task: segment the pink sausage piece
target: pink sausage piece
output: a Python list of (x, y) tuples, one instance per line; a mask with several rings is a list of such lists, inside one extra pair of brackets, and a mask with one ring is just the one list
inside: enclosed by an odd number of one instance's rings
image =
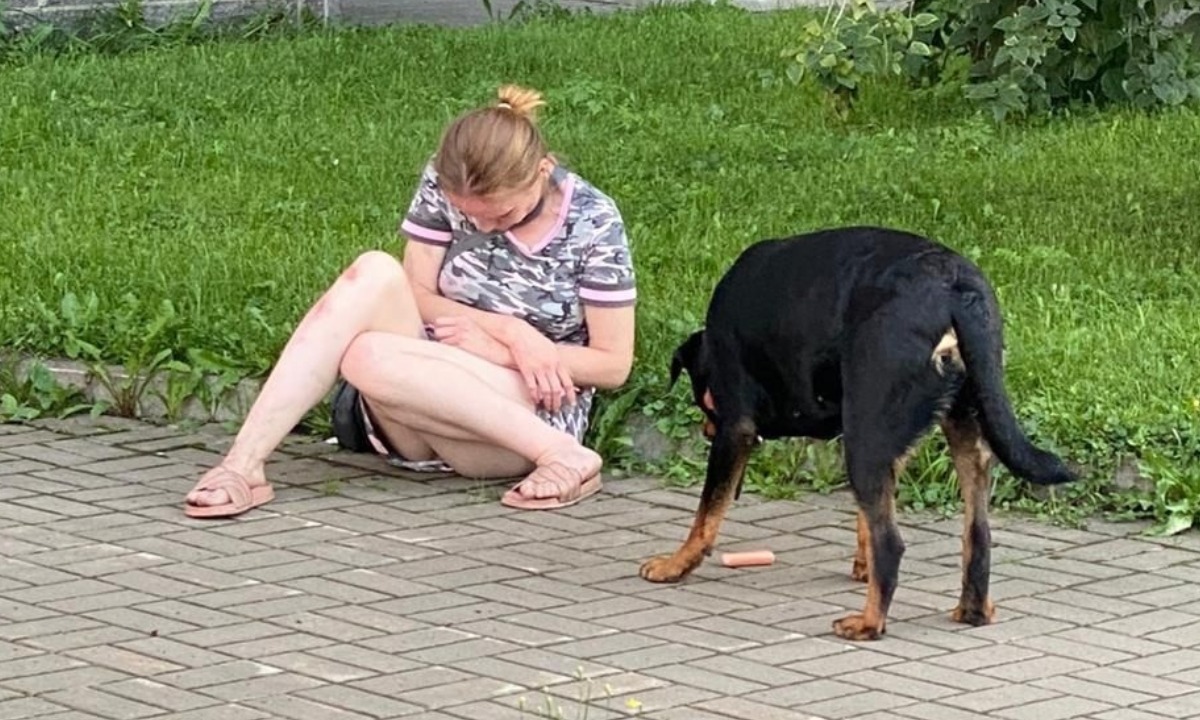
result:
[(775, 556), (773, 552), (769, 550), (761, 550), (759, 551), (737, 552), (723, 553), (721, 557), (721, 563), (727, 567), (742, 567), (764, 565), (771, 565), (775, 560)]

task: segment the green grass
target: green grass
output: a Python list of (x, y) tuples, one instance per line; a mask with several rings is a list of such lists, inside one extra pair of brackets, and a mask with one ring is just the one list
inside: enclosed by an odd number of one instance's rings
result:
[[(0, 345), (57, 356), (87, 341), (115, 363), (170, 347), (180, 357), (197, 350), (251, 373), (266, 370), (302, 312), (355, 254), (374, 247), (400, 251), (396, 225), (441, 128), (459, 110), (487, 101), (498, 84), (515, 80), (546, 92), (545, 128), (553, 147), (570, 165), (619, 201), (631, 233), (640, 288), (638, 359), (628, 404), (608, 407), (653, 416), (672, 433), (686, 422), (684, 389), (665, 395), (666, 363), (675, 343), (699, 323), (711, 286), (737, 253), (756, 239), (842, 224), (877, 223), (928, 233), (975, 258), (994, 281), (1006, 313), (1009, 387), (1020, 417), (1036, 438), (1093, 467), (1099, 479), (1124, 455), (1154, 450), (1178, 467), (1200, 461), (1200, 365), (1194, 352), (1200, 333), (1192, 314), (1200, 296), (1196, 214), (1200, 185), (1200, 115), (1196, 111), (1088, 113), (1015, 127), (995, 127), (952, 92), (916, 94), (894, 85), (867, 86), (855, 113), (844, 123), (828, 113), (817, 89), (785, 83), (781, 49), (793, 43), (808, 15), (801, 12), (754, 14), (703, 6), (606, 17), (467, 29), (402, 28), (310, 34), (291, 39), (159, 48), (128, 55), (30, 59), (0, 69), (0, 243), (8, 270), (0, 275)], [(767, 451), (763, 477), (789, 476), (798, 461), (793, 447)], [(611, 456), (620, 456), (623, 412), (612, 411), (598, 430)], [(695, 479), (695, 463), (663, 468)]]

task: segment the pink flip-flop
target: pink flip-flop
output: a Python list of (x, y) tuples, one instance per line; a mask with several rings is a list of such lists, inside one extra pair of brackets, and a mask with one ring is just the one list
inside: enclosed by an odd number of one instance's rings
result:
[[(599, 472), (585, 479), (580, 472), (569, 468), (561, 463), (552, 463), (547, 465), (537, 467), (532, 473), (502, 496), (501, 503), (507, 506), (520, 509), (533, 510), (557, 509), (573, 505), (598, 492), (603, 487)], [(519, 491), (522, 484), (531, 481), (552, 483), (560, 490), (557, 496), (541, 498), (528, 498)]]
[(222, 518), (235, 516), (271, 501), (275, 496), (273, 488), (269, 485), (251, 487), (243, 476), (222, 466), (220, 470), (199, 482), (193, 490), (225, 490), (231, 501), (225, 504), (208, 506), (185, 503), (184, 511), (187, 516), (197, 518)]

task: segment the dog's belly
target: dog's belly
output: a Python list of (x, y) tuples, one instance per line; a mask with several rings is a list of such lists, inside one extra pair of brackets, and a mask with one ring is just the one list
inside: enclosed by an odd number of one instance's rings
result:
[(759, 426), (759, 434), (765, 439), (792, 437), (805, 437), (823, 440), (828, 440), (842, 434), (842, 421), (840, 407), (836, 411), (815, 415), (801, 413), (797, 411), (785, 416), (773, 418)]

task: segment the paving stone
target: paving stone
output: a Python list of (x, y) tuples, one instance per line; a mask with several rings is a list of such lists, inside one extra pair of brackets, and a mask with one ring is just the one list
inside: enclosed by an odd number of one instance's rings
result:
[(976, 692), (1006, 685), (1003, 681), (973, 672), (968, 668), (962, 670), (936, 665), (926, 661), (895, 664), (887, 667), (888, 673), (945, 686), (968, 692)]
[(1094, 665), (1109, 665), (1133, 658), (1132, 653), (1127, 653), (1069, 640), (1060, 635), (1049, 635), (1024, 638), (1013, 641), (1014, 645), (1085, 662)]
[(507, 683), (487, 678), (470, 678), (460, 681), (404, 692), (403, 696), (405, 703), (412, 703), (427, 709), (437, 709), (492, 698), (506, 691), (511, 691), (512, 687)]
[(892, 711), (905, 705), (914, 704), (918, 701), (908, 697), (872, 690), (801, 706), (796, 709), (823, 718), (844, 718), (859, 717), (877, 711)]
[(52, 616), (52, 617), (9, 624), (0, 626), (0, 639), (7, 640), (21, 640), (28, 641), (44, 637), (52, 637), (65, 633), (93, 629), (97, 628), (97, 623), (89, 619), (75, 616)]
[(980, 669), (979, 673), (1006, 680), (1012, 683), (1029, 683), (1042, 678), (1074, 673), (1095, 667), (1091, 664), (1077, 660), (1051, 656), (1044, 656), (998, 666)]
[(1052, 635), (1087, 645), (1092, 645), (1137, 655), (1149, 655), (1169, 651), (1173, 649), (1170, 645), (1145, 638), (1133, 637), (1115, 632), (1100, 630), (1093, 628), (1076, 628)]
[(693, 646), (674, 643), (667, 643), (648, 647), (642, 647), (627, 651), (598, 656), (594, 659), (601, 664), (629, 671), (643, 671), (649, 668), (675, 666), (679, 663), (711, 656), (713, 651)]
[(766, 689), (767, 685), (737, 678), (732, 676), (706, 670), (690, 664), (685, 665), (677, 663), (644, 670), (646, 674), (679, 684), (715, 691), (722, 695), (742, 695)]
[(684, 625), (647, 628), (642, 631), (644, 635), (683, 643), (704, 649), (724, 653), (735, 653), (739, 651), (760, 646), (760, 642)]
[(1122, 708), (1101, 713), (1094, 716), (1095, 720), (1164, 720), (1167, 716), (1162, 715), (1129, 708)]
[(79, 687), (46, 694), (46, 699), (58, 705), (97, 715), (107, 719), (118, 720), (133, 720), (161, 714), (161, 709), (153, 706), (119, 697), (93, 688)]
[(1168, 609), (1162, 609), (1118, 619), (1097, 625), (1095, 629), (1103, 631), (1111, 631), (1119, 634), (1138, 637), (1163, 632), (1169, 629), (1195, 623), (1197, 618), (1192, 615)]
[(73, 649), (107, 645), (140, 637), (140, 633), (128, 629), (109, 626), (101, 626), (69, 632), (38, 636), (24, 641), (27, 645), (55, 652), (60, 652)]
[(841, 681), (821, 678), (794, 685), (779, 687), (754, 694), (753, 699), (756, 701), (784, 707), (792, 707), (811, 704), (861, 693), (861, 689)]
[(16, 698), (0, 700), (0, 720), (26, 720), (27, 718), (42, 717), (64, 710), (64, 706), (52, 703), (45, 699), (32, 697), (18, 697)]
[[(846, 491), (790, 502), (748, 498), (734, 507), (722, 533), (724, 549), (772, 546), (778, 558), (772, 567), (736, 572), (707, 561), (684, 584), (654, 585), (636, 576), (641, 559), (679, 546), (694, 516), (699, 488), (668, 492), (648, 477), (622, 480), (604, 496), (557, 513), (521, 513), (477, 498), (479, 483), (452, 477), (403, 478), (376, 458), (354, 456), (300, 438), (272, 456), (270, 470), (280, 496), (270, 507), (227, 523), (184, 519), (177, 499), (228, 444), (227, 432), (164, 430), (122, 420), (108, 429), (86, 419), (13, 433), (0, 424), (0, 569), (0, 719), (305, 720), (433, 720), (528, 717), (515, 703), (542, 686), (567, 710), (584, 686), (613, 697), (590, 708), (590, 720), (628, 716), (623, 700), (641, 699), (643, 717), (665, 720), (747, 719), (964, 720), (968, 718), (1134, 720), (1200, 715), (1200, 545), (1185, 537), (1157, 543), (1136, 536), (1139, 526), (1093, 523), (1087, 533), (1010, 516), (994, 518), (993, 585), (999, 622), (976, 629), (954, 623), (947, 617), (960, 589), (961, 519), (905, 512), (900, 517), (909, 550), (885, 637), (874, 643), (845, 643), (832, 635), (831, 622), (861, 606), (866, 588), (847, 577), (855, 540), (853, 503)], [(327, 479), (342, 482), (338, 497), (318, 493)]]
[(307, 652), (315, 656), (351, 666), (365, 669), (377, 673), (394, 673), (412, 669), (419, 667), (418, 663), (403, 658), (354, 645), (343, 644), (315, 648)]
[(412, 714), (423, 708), (416, 705), (343, 685), (336, 686), (328, 685), (296, 693), (303, 698), (322, 704), (375, 718), (387, 718)]
[(372, 716), (319, 703), (299, 697), (285, 695), (266, 698), (257, 698), (245, 701), (244, 704), (270, 714), (274, 718), (287, 718), (295, 720), (369, 720)]
[(738, 720), (806, 720), (812, 716), (807, 713), (802, 713), (783, 707), (773, 706), (745, 698), (737, 697), (727, 697), (706, 701), (695, 706), (699, 709), (710, 712), (721, 718), (734, 718)]
[(575, 678), (567, 674), (553, 673), (533, 668), (496, 657), (477, 657), (451, 663), (452, 668), (471, 675), (492, 678), (514, 686), (540, 688), (570, 682)]
[(289, 673), (280, 672), (262, 675), (226, 683), (204, 686), (203, 693), (231, 703), (241, 703), (252, 699), (269, 698), (291, 694), (296, 692), (326, 686), (321, 681)]
[(1200, 715), (1200, 691), (1194, 691), (1186, 695), (1182, 695), (1155, 701), (1138, 706), (1139, 709), (1173, 718), (1194, 718)]
[(436, 610), (410, 615), (409, 619), (423, 624), (452, 626), (484, 620), (500, 616), (511, 615), (521, 611), (522, 607), (496, 602), (478, 602), (450, 608)]
[(892, 655), (859, 648), (854, 648), (846, 652), (816, 658), (786, 665), (789, 670), (813, 676), (839, 678), (857, 670), (864, 670), (899, 663), (900, 659)]
[(1163, 676), (1200, 667), (1200, 651), (1187, 649), (1168, 652), (1126, 661), (1113, 665), (1113, 669), (1155, 676)]
[(1113, 706), (1083, 698), (1073, 697), (1061, 697), (1031, 703), (1017, 707), (1004, 709), (994, 713), (998, 716), (1015, 720), (1064, 720), (1107, 710)]
[(210, 666), (225, 660), (226, 656), (211, 652), (166, 638), (160, 637), (153, 637), (121, 643), (117, 646), (123, 649), (187, 667), (199, 667)]
[[(1144, 637), (1145, 640), (1178, 646), (1178, 647), (1191, 648), (1200, 647), (1200, 622), (1187, 625), (1175, 627), (1161, 632), (1148, 635)], [(1195, 608), (1200, 610), (1200, 604)]]
[(1121, 689), (1112, 686), (1069, 677), (1056, 676), (1056, 677), (1033, 681), (1033, 685), (1050, 691), (1064, 693), (1078, 697), (1118, 706), (1127, 706), (1150, 701), (1156, 699), (1153, 695)]
[(1152, 694), (1161, 697), (1170, 697), (1184, 695), (1194, 690), (1192, 686), (1163, 679), (1150, 677), (1112, 668), (1098, 668), (1077, 673), (1076, 677), (1091, 682), (1123, 689)]
[(406, 657), (422, 663), (433, 665), (445, 665), (468, 659), (486, 657), (512, 651), (520, 646), (491, 638), (476, 638), (470, 640), (443, 645), (405, 653)]
[(173, 712), (182, 712), (215, 705), (221, 702), (213, 698), (167, 686), (146, 678), (132, 678), (125, 681), (106, 684), (103, 688), (103, 692)]
[(107, 667), (135, 677), (149, 676), (182, 670), (184, 666), (110, 645), (108, 646), (90, 647), (68, 651), (70, 656), (96, 666)]

